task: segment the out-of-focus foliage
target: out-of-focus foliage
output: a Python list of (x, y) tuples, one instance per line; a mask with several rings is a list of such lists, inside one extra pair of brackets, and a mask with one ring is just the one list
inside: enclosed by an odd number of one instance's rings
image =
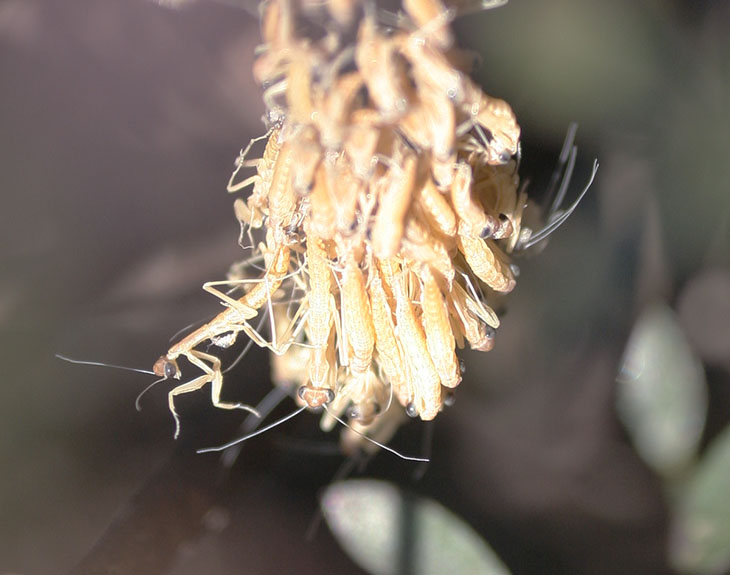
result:
[(687, 465), (692, 460), (702, 433), (708, 401), (703, 369), (690, 348), (674, 313), (664, 304), (656, 303), (649, 306), (640, 316), (629, 339), (618, 378), (617, 409), (640, 455), (650, 466), (662, 475), (668, 476)]
[(445, 573), (492, 575), (506, 575), (510, 573), (486, 543), (467, 525), (455, 515), (434, 501), (408, 495), (392, 484), (373, 480), (351, 480), (332, 484), (326, 491), (322, 499), (322, 507), (325, 517), (337, 540), (354, 561), (374, 575), (389, 575), (404, 572), (401, 568), (405, 564), (409, 565), (407, 572), (423, 575), (441, 575)]
[[(705, 269), (688, 282), (677, 302), (677, 312), (685, 329), (688, 338), (701, 359), (715, 365), (723, 365), (730, 370), (730, 270), (718, 267)], [(730, 257), (730, 249), (727, 255)]]
[(663, 121), (657, 118), (657, 174), (662, 193), (658, 196), (666, 233), (667, 250), (679, 275), (695, 272), (714, 250), (726, 264), (730, 248), (729, 226), (730, 206), (730, 163), (726, 160), (730, 147), (730, 52), (729, 17), (719, 2), (715, 10), (710, 10), (703, 27), (699, 27), (690, 41), (677, 47), (672, 64), (674, 70), (684, 81), (666, 82), (658, 112)]
[(634, 3), (624, 1), (612, 2), (559, 0), (551, 2), (522, 1), (508, 3), (498, 19), (483, 16), (468, 23), (469, 43), (486, 59), (480, 71), (490, 76), (483, 78), (489, 85), (518, 89), (531, 106), (519, 111), (522, 121), (538, 118), (543, 125), (559, 135), (571, 121), (579, 121), (584, 128), (593, 129), (607, 126), (623, 117), (638, 115), (637, 103), (652, 97), (662, 70), (657, 22)]
[(730, 569), (730, 498), (728, 492), (730, 481), (730, 428), (713, 441), (679, 498), (671, 550), (673, 563), (681, 572), (696, 575), (718, 575)]

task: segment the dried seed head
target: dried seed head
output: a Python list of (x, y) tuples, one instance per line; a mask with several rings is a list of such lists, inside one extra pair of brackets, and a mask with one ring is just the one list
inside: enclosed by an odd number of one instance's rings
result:
[[(387, 390), (411, 416), (433, 419), (445, 400), (441, 387), (453, 388), (460, 382), (464, 364), (454, 354), (455, 343), (466, 338), (474, 348), (486, 349), (492, 346), (493, 331), (481, 317), (498, 324), (476, 292), (472, 298), (456, 280), (455, 257), (459, 248), (465, 258), (456, 264), (463, 269), (466, 285), (507, 292), (515, 285), (506, 255), (483, 238), (508, 239), (520, 233), (516, 171), (496, 172), (516, 152), (520, 131), (506, 102), (487, 96), (453, 63), (465, 59), (454, 45), (450, 22), (455, 14), (438, 0), (404, 0), (405, 20), (388, 31), (380, 26), (374, 12), (366, 7), (354, 41), (345, 31), (364, 4), (351, 0), (327, 4), (328, 12), (283, 0), (269, 0), (262, 25), (265, 49), (256, 61), (257, 78), (269, 85), (265, 99), (281, 127), (270, 135), (269, 152), (260, 163), (252, 201), (235, 204), (239, 218), (253, 218), (252, 213), (259, 205), (275, 245), (299, 234), (307, 240), (307, 258), (303, 266), (309, 279), (307, 294), (295, 319), (305, 328), (288, 330), (310, 347), (309, 382), (299, 386), (299, 396), (310, 408), (330, 404), (332, 409), (365, 427), (377, 419), (386, 399), (372, 395)], [(319, 38), (306, 35), (308, 19), (316, 18), (330, 33)]]
[[(520, 129), (507, 102), (486, 95), (466, 74), (472, 60), (456, 47), (450, 23), (457, 11), (438, 0), (403, 0), (404, 16), (384, 27), (376, 8), (360, 0), (334, 0), (323, 5), (310, 1), (269, 0), (263, 12), (262, 33), (264, 44), (255, 63), (255, 77), (266, 87), (264, 98), (272, 128), (262, 159), (252, 162), (241, 156), (235, 171), (256, 166), (256, 175), (228, 188), (234, 192), (254, 184), (248, 200), (236, 199), (235, 212), (242, 226), (267, 228), (266, 268), (279, 270), (274, 281), (254, 285), (256, 304), (274, 306), (272, 295), (281, 284), (293, 296), (285, 311), (274, 310), (272, 323), (285, 342), (256, 341), (277, 352), (276, 370), (298, 386), (298, 397), (308, 408), (328, 407), (320, 425), (328, 431), (344, 416), (352, 426), (344, 432), (350, 449), (360, 433), (393, 433), (404, 415), (429, 420), (454, 399), (452, 389), (460, 383), (466, 367), (454, 352), (467, 341), (476, 350), (492, 349), (498, 318), (486, 301), (513, 290), (518, 270), (508, 257), (527, 232), (520, 227), (527, 196), (518, 190), (517, 160)], [(154, 371), (170, 378), (180, 373), (163, 355)], [(300, 271), (285, 278), (292, 254), (300, 260)], [(229, 342), (221, 332), (210, 340), (220, 345)], [(285, 249), (286, 267), (280, 260)]]

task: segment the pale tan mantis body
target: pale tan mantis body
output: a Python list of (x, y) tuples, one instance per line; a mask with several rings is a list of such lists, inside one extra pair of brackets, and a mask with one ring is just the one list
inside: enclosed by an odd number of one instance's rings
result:
[(344, 261), (344, 268), (340, 282), (341, 290), (342, 321), (341, 328), (344, 336), (347, 358), (343, 365), (347, 365), (353, 374), (364, 374), (369, 370), (374, 347), (374, 330), (369, 302), (362, 273), (352, 249), (346, 249), (341, 252), (341, 256)]
[(336, 314), (333, 297), (331, 293), (332, 273), (328, 263), (324, 241), (310, 234), (307, 244), (308, 266), (310, 281), (307, 299), (308, 305), (306, 332), (311, 346), (308, 371), (310, 381), (299, 388), (298, 395), (309, 407), (314, 408), (330, 403), (335, 397), (334, 388), (336, 378), (336, 369), (334, 364), (332, 340), (334, 318)]
[(423, 315), (422, 319), (426, 338), (427, 348), (440, 378), (442, 385), (449, 388), (455, 388), (461, 381), (461, 372), (459, 362), (455, 352), (455, 341), (449, 321), (448, 312), (443, 298), (442, 292), (428, 266), (424, 266), (420, 274), (423, 283), (422, 298)]
[(327, 412), (323, 417), (321, 426), (324, 431), (328, 431), (334, 426), (335, 422), (333, 415), (339, 416), (346, 412), (350, 422), (357, 422), (362, 426), (368, 426), (384, 411), (389, 399), (388, 386), (370, 369), (364, 374), (351, 374), (345, 375), (339, 385), (337, 394), (333, 401), (329, 404)]
[(439, 375), (433, 363), (427, 347), (425, 335), (422, 327), (416, 318), (410, 296), (405, 285), (404, 274), (396, 280), (395, 287), (397, 334), (402, 345), (405, 367), (412, 399), (407, 408), (409, 415), (417, 415), (424, 420), (430, 420), (436, 417), (442, 406), (441, 385)]
[(346, 135), (346, 129), (349, 123), (350, 116), (355, 108), (355, 101), (364, 83), (362, 75), (358, 72), (350, 72), (337, 79), (331, 90), (317, 94), (322, 111), (315, 116), (316, 124), (319, 132), (322, 145), (326, 150), (340, 150)]
[(389, 258), (395, 255), (400, 245), (402, 236), (405, 216), (411, 202), (412, 193), (416, 183), (418, 165), (417, 158), (412, 154), (406, 154), (403, 160), (403, 167), (392, 166), (388, 172), (386, 183), (379, 193), (379, 207), (373, 228), (372, 239), (374, 255), (379, 258)]
[(404, 374), (402, 369), (403, 361), (403, 354), (395, 332), (392, 309), (388, 301), (388, 297), (384, 288), (379, 269), (373, 267), (371, 271), (369, 291), (375, 335), (375, 348), (378, 355), (378, 362), (393, 389), (394, 394), (402, 405), (406, 405), (411, 399), (409, 395)]
[[(248, 213), (247, 215), (240, 206), (241, 217), (249, 217), (248, 224), (254, 228), (259, 228), (263, 223), (263, 210), (265, 210), (268, 191), (271, 185), (277, 160), (281, 146), (279, 139), (280, 133), (278, 129), (273, 129), (261, 137), (252, 139), (246, 148), (241, 151), (236, 161), (236, 168), (230, 178), (227, 188), (229, 193), (235, 193), (253, 184), (253, 191), (246, 203)], [(246, 160), (246, 156), (255, 142), (268, 136), (268, 140), (261, 159), (253, 160)], [(256, 167), (257, 173), (236, 184), (234, 181), (240, 169), (246, 167)]]
[[(195, 349), (207, 340), (213, 342), (223, 334), (232, 334), (228, 346), (239, 332), (243, 331), (259, 345), (268, 347), (277, 353), (283, 353), (289, 343), (285, 342), (283, 348), (262, 338), (247, 321), (257, 315), (259, 309), (266, 304), (271, 304), (271, 298), (278, 289), (290, 268), (290, 251), (286, 229), (290, 224), (297, 208), (297, 199), (292, 189), (290, 173), (292, 163), (290, 146), (279, 142), (279, 130), (273, 130), (268, 134), (269, 138), (262, 159), (247, 163), (244, 157), (256, 140), (252, 140), (247, 148), (242, 151), (228, 186), (228, 192), (235, 192), (253, 183), (254, 190), (247, 205), (252, 215), (257, 211), (268, 212), (269, 222), (267, 241), (271, 261), (264, 278), (257, 280), (210, 282), (203, 286), (205, 290), (217, 296), (228, 307), (212, 320), (170, 347), (166, 355), (160, 357), (152, 370), (161, 377), (180, 379), (181, 373), (176, 359), (182, 355), (205, 373), (187, 383), (178, 386), (169, 392), (169, 406), (176, 423), (175, 437), (179, 436), (180, 422), (174, 406), (174, 396), (195, 391), (210, 382), (212, 386), (211, 395), (213, 404), (218, 408), (254, 410), (246, 405), (221, 401), (223, 379), (220, 361), (216, 356)], [(244, 284), (253, 283), (253, 288), (240, 299), (234, 299), (217, 289), (218, 285)], [(237, 172), (242, 166), (256, 166), (257, 174), (237, 184), (232, 184)]]
[(351, 123), (343, 145), (343, 149), (352, 167), (353, 172), (358, 178), (365, 179), (371, 175), (376, 164), (375, 158), (379, 143), (388, 139), (392, 132), (380, 124), (380, 118), (376, 110), (364, 108), (353, 111), (351, 118)]
[[(469, 58), (453, 44), (449, 23), (469, 3), (446, 4), (445, 0), (404, 0), (405, 15), (397, 15), (391, 28), (382, 25), (383, 11), (355, 0), (319, 3), (314, 0), (269, 0), (264, 9), (263, 35), (265, 43), (256, 62), (256, 77), (266, 83), (264, 99), (274, 126), (260, 160), (246, 161), (250, 145), (242, 152), (228, 187), (232, 193), (254, 184), (251, 196), (234, 204), (238, 219), (252, 227), (267, 226), (268, 273), (262, 280), (243, 280), (255, 286), (239, 301), (213, 288), (224, 281), (206, 284), (206, 290), (218, 296), (229, 309), (173, 347), (155, 365), (156, 374), (180, 377), (176, 359), (182, 355), (205, 373), (170, 392), (170, 406), (176, 419), (171, 397), (212, 383), (213, 404), (223, 408), (251, 408), (221, 401), (222, 374), (219, 359), (196, 349), (206, 342), (229, 345), (241, 331), (299, 368), (278, 370), (296, 385), (300, 410), (323, 408), (322, 428), (330, 429), (343, 413), (358, 434), (377, 430), (385, 402), (402, 405), (410, 416), (430, 420), (438, 414), (462, 376), (455, 348), (468, 341), (474, 349), (491, 350), (499, 320), (486, 302), (514, 288), (515, 274), (506, 254), (530, 244), (518, 241), (525, 198), (517, 190), (516, 160), (520, 132), (512, 110), (504, 101), (487, 96), (468, 77)], [(272, 318), (270, 342), (247, 323), (266, 304)], [(286, 311), (271, 298), (281, 285), (292, 290)], [(256, 174), (236, 184), (235, 178), (242, 167), (256, 167)], [(289, 271), (294, 257), (301, 261), (302, 273)], [(315, 24), (323, 34), (308, 34)]]
[(446, 10), (446, 7), (438, 0), (404, 0), (403, 5), (405, 11), (413, 20), (422, 35), (427, 36), (428, 40), (432, 42), (442, 49), (448, 48), (452, 44), (453, 39), (449, 24), (454, 14)]
[(412, 91), (408, 83), (406, 75), (406, 63), (398, 52), (396, 43), (378, 32), (375, 17), (369, 13), (363, 20), (359, 28), (357, 45), (355, 49), (355, 60), (367, 86), (371, 97), (385, 121), (391, 122), (401, 117), (408, 109)]
[(452, 237), (456, 234), (457, 228), (457, 222), (455, 213), (450, 204), (437, 188), (434, 182), (429, 177), (424, 185), (420, 186), (416, 194), (416, 201), (422, 208), (426, 218), (430, 225), (446, 236)]
[(455, 272), (449, 248), (442, 240), (447, 239), (451, 245), (453, 241), (449, 238), (444, 238), (430, 232), (428, 226), (415, 217), (411, 217), (407, 222), (404, 237), (402, 241), (401, 252), (405, 259), (409, 261), (417, 262), (423, 266), (429, 266), (440, 274), (446, 281), (446, 286), (450, 285), (454, 278)]
[(261, 339), (247, 321), (257, 315), (257, 310), (267, 303), (280, 285), (289, 268), (289, 248), (281, 245), (276, 252), (266, 277), (258, 282), (246, 295), (236, 301), (212, 287), (213, 283), (204, 285), (204, 289), (220, 298), (230, 306), (218, 315), (210, 322), (202, 326), (172, 346), (165, 355), (158, 359), (153, 368), (154, 373), (160, 377), (180, 379), (181, 372), (177, 362), (178, 357), (182, 356), (205, 373), (191, 381), (176, 387), (169, 392), (169, 408), (174, 417), (176, 426), (175, 437), (179, 436), (180, 422), (174, 404), (174, 396), (199, 390), (208, 383), (212, 384), (211, 395), (213, 405), (223, 409), (243, 409), (254, 412), (252, 407), (238, 403), (229, 403), (221, 400), (223, 380), (220, 360), (214, 356), (195, 349), (199, 345), (229, 332), (235, 334), (243, 330), (253, 339)]
[(451, 198), (454, 209), (460, 219), (459, 228), (459, 233), (480, 236), (490, 236), (497, 225), (495, 219), (487, 214), (476, 198), (472, 197), (472, 190), (473, 178), (471, 165), (461, 162), (457, 167), (454, 179), (451, 186)]
[[(477, 304), (458, 283), (454, 283), (448, 303), (449, 310), (455, 326), (454, 332), (457, 338), (466, 338), (473, 349), (480, 351), (490, 351), (494, 345), (494, 331), (499, 325), (499, 321), (492, 309), (487, 308), (482, 304)], [(459, 346), (463, 347), (463, 339)]]
[(488, 286), (498, 292), (505, 293), (512, 291), (516, 284), (513, 274), (508, 265), (503, 262), (501, 258), (495, 255), (498, 248), (492, 243), (481, 238), (472, 236), (468, 228), (464, 229), (461, 224), (457, 238), (457, 243), (467, 262), (475, 275)]

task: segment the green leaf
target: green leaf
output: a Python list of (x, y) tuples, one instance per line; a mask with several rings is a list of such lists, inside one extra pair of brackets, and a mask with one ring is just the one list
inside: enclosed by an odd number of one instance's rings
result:
[(668, 477), (682, 470), (694, 458), (704, 425), (708, 400), (703, 368), (694, 355), (672, 310), (664, 304), (656, 303), (648, 307), (639, 318), (629, 339), (618, 378), (617, 409), (641, 457), (658, 472)]
[(730, 568), (730, 497), (728, 497), (730, 482), (730, 427), (714, 440), (689, 482), (681, 493), (677, 505), (670, 556), (673, 564), (681, 571), (695, 575), (712, 575), (724, 573)]
[(510, 573), (483, 539), (462, 520), (436, 502), (406, 494), (390, 483), (374, 480), (351, 480), (332, 484), (326, 491), (322, 499), (324, 517), (337, 540), (349, 556), (364, 569), (374, 575), (395, 575), (404, 571), (420, 575), (441, 575), (448, 573), (491, 575), (506, 575)]

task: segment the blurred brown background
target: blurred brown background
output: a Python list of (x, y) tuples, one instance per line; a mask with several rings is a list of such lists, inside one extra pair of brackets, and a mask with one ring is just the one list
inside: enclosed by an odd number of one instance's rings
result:
[[(233, 0), (163, 3), (138, 0), (0, 0), (0, 374), (0, 573), (82, 573), (357, 573), (323, 527), (312, 543), (304, 538), (318, 495), (342, 462), (330, 453), (337, 437), (317, 435), (315, 417), (305, 417), (249, 443), (231, 474), (223, 473), (215, 456), (195, 456), (194, 450), (230, 439), (241, 416), (206, 406), (207, 392), (179, 400), (184, 436), (175, 444), (163, 383), (144, 397), (142, 414), (134, 411), (134, 399), (151, 377), (63, 363), (54, 353), (148, 369), (179, 328), (217, 312), (218, 303), (199, 289), (203, 282), (223, 277), (230, 263), (243, 257), (226, 184), (239, 148), (262, 131), (260, 90), (251, 80), (250, 67), (259, 32), (255, 20)], [(579, 162), (572, 193), (584, 184), (595, 156), (602, 165), (590, 195), (538, 258), (521, 260), (521, 279), (509, 302), (493, 353), (466, 354), (468, 369), (455, 405), (435, 421), (432, 462), (421, 482), (412, 479), (415, 466), (382, 452), (365, 471), (435, 498), (466, 518), (493, 546), (515, 573), (665, 573), (668, 519), (661, 484), (635, 454), (613, 411), (614, 378), (632, 322), (644, 303), (661, 296), (680, 309), (681, 320), (707, 370), (712, 400), (707, 439), (729, 420), (730, 327), (720, 311), (727, 301), (730, 139), (730, 10), (725, 2), (514, 0), (508, 6), (458, 22), (462, 43), (484, 55), (478, 77), (488, 92), (511, 102), (523, 127), (523, 174), (536, 194), (545, 187), (569, 122), (578, 121)], [(230, 391), (253, 404), (266, 393), (265, 355), (256, 350), (229, 380)], [(410, 453), (420, 450), (423, 426), (413, 422), (393, 442)], [(117, 528), (92, 550), (115, 516)]]

